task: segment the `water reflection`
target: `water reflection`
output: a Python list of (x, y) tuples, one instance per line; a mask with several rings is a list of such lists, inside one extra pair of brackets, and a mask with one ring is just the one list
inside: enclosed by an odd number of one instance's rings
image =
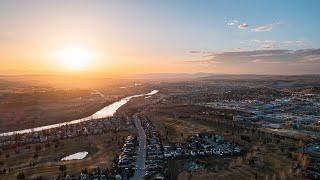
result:
[(21, 134), (35, 132), (50, 129), (59, 127), (67, 125), (75, 124), (91, 120), (95, 119), (99, 119), (108, 117), (113, 116), (116, 111), (122, 106), (132, 99), (132, 98), (144, 96), (150, 96), (155, 94), (159, 92), (158, 90), (154, 90), (149, 93), (145, 94), (134, 95), (132, 96), (126, 97), (120, 100), (109, 105), (98, 111), (92, 115), (91, 116), (75, 120), (61, 123), (50, 125), (33, 128), (15, 131), (9, 132), (4, 133), (0, 134), (0, 136), (10, 136), (16, 134)]

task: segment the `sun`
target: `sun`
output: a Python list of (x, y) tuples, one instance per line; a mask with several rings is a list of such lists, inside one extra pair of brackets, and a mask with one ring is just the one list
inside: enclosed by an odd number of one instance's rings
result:
[(58, 58), (63, 67), (68, 69), (75, 70), (82, 70), (86, 69), (89, 65), (92, 58), (92, 56), (90, 52), (82, 48), (66, 48), (58, 52)]

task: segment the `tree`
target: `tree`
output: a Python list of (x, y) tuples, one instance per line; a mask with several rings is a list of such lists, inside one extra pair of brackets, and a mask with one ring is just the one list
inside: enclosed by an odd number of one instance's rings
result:
[(23, 172), (20, 172), (17, 176), (17, 180), (24, 180), (25, 178), (25, 176)]
[(35, 148), (36, 151), (40, 151), (41, 149), (41, 145), (37, 145)]
[(67, 166), (65, 165), (60, 165), (59, 167), (59, 171), (61, 171), (62, 175), (65, 176), (66, 174)]

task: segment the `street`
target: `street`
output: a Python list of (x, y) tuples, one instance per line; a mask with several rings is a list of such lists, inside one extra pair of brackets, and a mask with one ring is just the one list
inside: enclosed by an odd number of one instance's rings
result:
[(134, 121), (135, 127), (136, 127), (138, 132), (139, 148), (137, 154), (136, 166), (136, 170), (134, 175), (133, 178), (130, 179), (134, 180), (139, 180), (144, 179), (143, 177), (145, 174), (145, 166), (146, 148), (146, 135), (141, 123), (140, 119), (135, 115), (134, 116)]

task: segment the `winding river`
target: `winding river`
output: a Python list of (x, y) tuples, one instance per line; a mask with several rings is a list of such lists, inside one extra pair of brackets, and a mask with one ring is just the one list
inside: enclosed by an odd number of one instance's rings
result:
[(96, 119), (99, 119), (113, 116), (116, 111), (122, 106), (124, 105), (133, 98), (137, 97), (146, 96), (151, 96), (159, 92), (158, 90), (154, 90), (149, 93), (145, 94), (134, 95), (132, 96), (126, 97), (107, 106), (98, 111), (92, 115), (84, 118), (79, 119), (66, 122), (60, 123), (44, 126), (34, 128), (19, 130), (10, 132), (2, 133), (1, 132), (0, 136), (10, 136), (16, 134), (21, 134), (35, 132), (39, 131), (46, 130), (63, 126), (68, 125), (75, 124), (79, 123)]

